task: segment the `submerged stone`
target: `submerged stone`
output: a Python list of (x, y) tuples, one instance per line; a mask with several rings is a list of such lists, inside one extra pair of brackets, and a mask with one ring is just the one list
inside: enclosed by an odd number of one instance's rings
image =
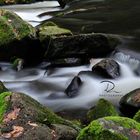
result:
[(24, 21), (16, 14), (14, 12), (2, 9), (0, 9), (0, 60), (5, 61), (11, 61), (9, 60), (13, 57), (21, 58), (27, 60), (28, 63), (36, 63), (36, 61), (40, 61), (40, 60), (42, 56), (43, 50), (40, 46), (40, 43), (36, 36), (36, 30), (31, 25)]
[(81, 77), (75, 76), (72, 80), (71, 82), (66, 89), (65, 92), (68, 97), (73, 97), (77, 96), (80, 86), (81, 88), (82, 83), (81, 79), (79, 78)]
[(104, 117), (106, 118), (101, 118), (97, 120), (93, 121), (86, 127), (82, 130), (77, 138), (77, 140), (136, 140), (140, 139), (140, 124), (137, 122), (129, 118), (121, 117)]
[(92, 67), (92, 71), (93, 73), (103, 77), (106, 78), (114, 78), (112, 79), (117, 78), (120, 76), (120, 69), (119, 65), (115, 60), (111, 59), (105, 59), (96, 64)]
[(120, 109), (123, 114), (129, 117), (133, 117), (140, 108), (140, 89), (136, 89), (132, 91), (127, 94), (121, 98), (120, 103)]
[(111, 103), (108, 101), (104, 99), (100, 99), (95, 107), (92, 108), (88, 111), (87, 116), (87, 121), (90, 122), (97, 119), (108, 116), (119, 116), (119, 115), (112, 103)]

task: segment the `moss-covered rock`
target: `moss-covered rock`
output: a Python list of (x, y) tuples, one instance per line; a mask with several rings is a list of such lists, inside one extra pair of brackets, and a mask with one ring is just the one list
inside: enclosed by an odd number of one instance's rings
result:
[(22, 68), (23, 70), (24, 60), (20, 58), (18, 58), (14, 60), (12, 64), (12, 68), (18, 71), (20, 71)]
[(134, 115), (133, 119), (140, 123), (140, 110)]
[(4, 92), (0, 94), (0, 123), (1, 123), (4, 117), (4, 115), (8, 109), (10, 104), (9, 98), (7, 97), (11, 96), (11, 92)]
[(72, 32), (71, 31), (67, 29), (61, 28), (54, 23), (50, 21), (49, 22), (45, 22), (37, 27), (38, 28), (38, 32), (40, 40), (43, 41), (46, 39), (50, 39), (50, 41), (52, 37), (62, 36), (67, 35), (72, 35)]
[(90, 34), (84, 34), (68, 36), (62, 36), (49, 39), (50, 40), (45, 39), (46, 43), (45, 44), (46, 49), (47, 49), (45, 57), (48, 60), (55, 60), (63, 58), (80, 58), (86, 60), (94, 57), (102, 57), (107, 55), (114, 50), (117, 44), (117, 41), (114, 42), (114, 44), (109, 42), (111, 37), (110, 36), (108, 40), (108, 35), (102, 34), (92, 33)]
[(87, 121), (90, 122), (97, 119), (108, 116), (118, 116), (119, 115), (112, 103), (111, 103), (108, 101), (104, 99), (100, 99), (95, 107), (91, 108), (88, 112), (87, 115)]
[(132, 117), (139, 111), (140, 107), (140, 88), (138, 89), (136, 89), (128, 93), (121, 98), (120, 103), (120, 109), (121, 111), (125, 116)]
[[(21, 134), (17, 136), (17, 139), (27, 140), (31, 138), (30, 136), (36, 135), (35, 136), (36, 139), (40, 140), (45, 137), (49, 139), (46, 140), (52, 140), (55, 136), (61, 139), (62, 138), (64, 137), (64, 138), (71, 137), (67, 140), (70, 140), (75, 139), (80, 128), (79, 126), (73, 123), (58, 116), (46, 107), (43, 106), (36, 101), (30, 97), (22, 93), (3, 92), (5, 93), (0, 94), (0, 108), (1, 130), (2, 138), (6, 138), (6, 137), (9, 133), (10, 137), (11, 138), (15, 137), (10, 133), (14, 133), (13, 132), (15, 128), (20, 129), (22, 130)], [(58, 124), (58, 126), (59, 127), (54, 128), (53, 127), (54, 124)], [(54, 132), (56, 131), (58, 132), (58, 128), (60, 129), (59, 133), (58, 133)], [(43, 131), (41, 133), (40, 129), (41, 130)], [(45, 130), (46, 131), (48, 132), (46, 134)], [(59, 125), (62, 126), (60, 128)]]
[(38, 59), (40, 59), (42, 51), (43, 51), (41, 47), (40, 48), (40, 43), (36, 36), (36, 30), (31, 25), (24, 21), (17, 15), (14, 12), (3, 9), (0, 9), (0, 60), (5, 61), (9, 61), (11, 57), (15, 57), (14, 56), (25, 59), (28, 59), (28, 63), (30, 61), (34, 61)]
[(137, 122), (131, 119), (123, 117), (104, 117), (106, 118), (101, 118), (92, 122), (86, 127), (82, 130), (77, 138), (77, 140), (135, 140), (140, 139), (140, 124)]

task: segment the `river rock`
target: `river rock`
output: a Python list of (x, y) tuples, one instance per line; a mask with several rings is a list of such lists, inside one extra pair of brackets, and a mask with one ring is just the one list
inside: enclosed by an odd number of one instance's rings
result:
[(45, 139), (50, 140), (54, 139), (59, 140), (63, 138), (64, 135), (65, 140), (71, 140), (75, 139), (80, 128), (79, 126), (73, 123), (58, 116), (46, 107), (43, 106), (39, 103), (30, 97), (22, 93), (4, 92), (0, 94), (0, 113), (1, 135), (1, 139), (7, 138), (19, 140), (29, 140), (32, 138), (39, 140)]
[(87, 121), (90, 122), (97, 119), (108, 116), (119, 116), (118, 112), (117, 111), (113, 105), (113, 104), (108, 101), (104, 99), (100, 99), (97, 103), (97, 105), (89, 110), (87, 114)]
[(79, 78), (81, 77), (75, 76), (72, 80), (71, 82), (66, 89), (65, 92), (68, 97), (73, 97), (77, 96), (80, 86), (81, 88), (82, 83), (81, 79)]
[(103, 77), (106, 78), (114, 78), (112, 79), (117, 78), (120, 76), (120, 68), (118, 63), (112, 59), (103, 59), (105, 60), (101, 60), (99, 63), (95, 64), (92, 68), (92, 71), (93, 73)]
[(58, 26), (54, 23), (50, 21), (48, 22), (44, 22), (38, 26), (37, 27), (38, 32), (40, 40), (43, 42), (44, 41), (45, 42), (46, 38), (48, 41), (49, 39), (51, 44), (51, 39), (53, 37), (65, 36), (72, 35), (72, 32), (70, 30), (63, 28), (62, 28)]
[(120, 109), (123, 114), (130, 117), (133, 117), (135, 114), (140, 108), (140, 89), (136, 89), (132, 91), (127, 94), (121, 98), (120, 103)]
[(63, 59), (58, 59), (50, 61), (50, 65), (47, 67), (68, 67), (79, 66), (84, 64), (88, 64), (89, 62), (88, 58), (87, 60), (85, 59), (86, 60), (79, 58), (61, 58)]
[(17, 71), (19, 71), (23, 69), (24, 61), (23, 59), (19, 58), (18, 58), (14, 60), (12, 64), (12, 68)]
[(106, 118), (101, 118), (92, 122), (86, 127), (82, 130), (81, 131), (79, 135), (76, 140), (136, 140), (140, 139), (140, 124), (134, 120), (130, 119), (131, 118), (119, 117), (104, 117)]
[(114, 50), (116, 46), (118, 43), (118, 39), (115, 38), (108, 35), (95, 33), (90, 33), (92, 34), (84, 34), (68, 36), (52, 37), (51, 40), (46, 38), (46, 47), (47, 49), (46, 54), (45, 56), (46, 60), (53, 60), (63, 58), (78, 58), (85, 59), (95, 57), (103, 57), (107, 55)]
[(40, 47), (40, 42), (37, 38), (36, 34), (36, 30), (31, 25), (24, 21), (16, 14), (14, 12), (2, 9), (0, 9), (0, 60), (3, 61), (10, 61), (11, 58), (14, 57), (25, 59), (26, 62), (29, 63), (37, 63), (42, 58), (44, 51), (43, 53), (43, 48)]
[(140, 110), (134, 115), (133, 119), (140, 123)]

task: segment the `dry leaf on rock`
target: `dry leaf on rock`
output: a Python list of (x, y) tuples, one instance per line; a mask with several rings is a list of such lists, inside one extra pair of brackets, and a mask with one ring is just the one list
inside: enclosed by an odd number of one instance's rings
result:
[(21, 108), (17, 108), (15, 107), (13, 111), (12, 111), (4, 117), (3, 123), (4, 122), (6, 123), (12, 120), (14, 120), (18, 117), (20, 109)]
[(14, 138), (18, 137), (23, 133), (24, 129), (23, 127), (19, 126), (13, 126), (13, 130), (11, 132), (7, 133), (3, 133), (2, 136), (4, 138)]

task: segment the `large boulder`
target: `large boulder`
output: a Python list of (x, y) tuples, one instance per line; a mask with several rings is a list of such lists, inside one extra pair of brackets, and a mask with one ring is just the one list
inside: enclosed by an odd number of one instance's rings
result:
[(131, 119), (123, 117), (104, 117), (106, 118), (101, 118), (92, 122), (86, 127), (82, 130), (77, 138), (77, 140), (136, 140), (140, 139), (140, 124), (137, 122)]
[(5, 61), (9, 61), (12, 57), (16, 57), (25, 59), (27, 63), (34, 63), (32, 62), (40, 61), (41, 58), (43, 53), (43, 49), (40, 46), (40, 41), (37, 39), (36, 34), (36, 30), (31, 25), (24, 21), (17, 15), (11, 11), (0, 9), (0, 60)]
[(86, 59), (94, 57), (102, 57), (107, 55), (114, 50), (116, 46), (118, 43), (118, 39), (115, 38), (111, 36), (103, 34), (91, 33), (93, 34), (82, 34), (78, 35), (66, 36), (52, 37), (48, 39), (48, 38), (45, 39), (46, 43), (46, 54), (45, 56), (46, 60), (54, 60), (64, 58), (80, 58), (85, 60)]
[(120, 109), (123, 114), (129, 117), (133, 117), (134, 116), (137, 111), (138, 113), (138, 111), (140, 108), (140, 89), (136, 89), (132, 91), (127, 94), (121, 98), (120, 103)]
[(115, 60), (111, 59), (105, 59), (96, 64), (92, 67), (92, 71), (95, 75), (96, 74), (100, 76), (103, 76), (105, 78), (114, 78), (112, 79), (117, 78), (120, 76), (120, 69), (119, 65)]
[(104, 99), (100, 99), (95, 107), (92, 108), (88, 111), (87, 116), (87, 121), (90, 122), (97, 119), (104, 117), (111, 116), (119, 116), (119, 115), (116, 109), (113, 105), (113, 104), (108, 101)]
[(76, 138), (77, 134), (80, 129), (77, 125), (73, 123), (58, 116), (51, 111), (47, 108), (43, 106), (36, 101), (30, 97), (26, 95), (21, 93), (4, 92), (0, 94), (0, 115), (1, 135), (0, 139), (8, 138), (12, 139), (21, 140), (29, 140), (32, 138), (39, 140), (45, 139), (50, 140), (54, 139), (57, 140), (72, 140)]

